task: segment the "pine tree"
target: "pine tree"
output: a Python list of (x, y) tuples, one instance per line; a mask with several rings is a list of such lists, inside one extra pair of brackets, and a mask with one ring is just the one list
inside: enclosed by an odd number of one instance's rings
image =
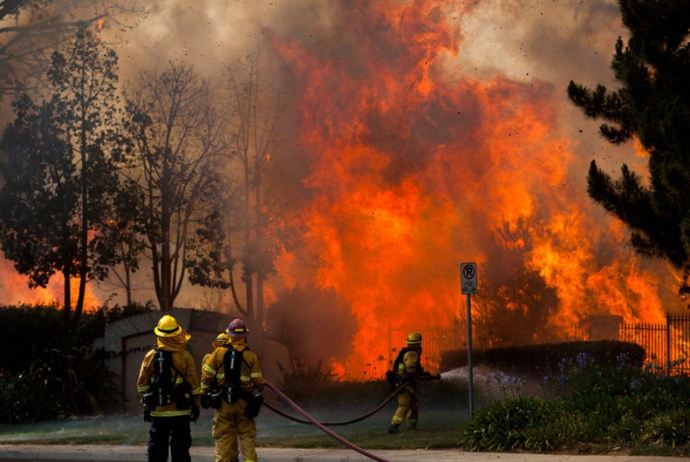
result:
[(623, 23), (630, 32), (629, 40), (618, 39), (612, 61), (612, 70), (621, 87), (612, 91), (601, 85), (592, 90), (571, 81), (567, 91), (569, 99), (589, 117), (604, 120), (599, 131), (609, 143), (620, 144), (636, 138), (649, 156), (649, 182), (632, 172), (627, 165), (622, 165), (620, 178), (614, 179), (591, 161), (588, 178), (588, 192), (591, 198), (625, 223), (631, 229), (631, 242), (636, 251), (646, 256), (661, 257), (683, 271), (683, 283), (678, 293), (685, 297), (689, 296), (690, 253), (690, 86), (687, 79), (690, 74), (690, 0), (619, 0)]

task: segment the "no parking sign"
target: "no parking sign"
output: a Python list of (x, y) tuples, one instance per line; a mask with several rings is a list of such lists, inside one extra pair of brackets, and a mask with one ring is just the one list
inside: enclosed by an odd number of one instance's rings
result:
[(462, 263), (460, 268), (461, 274), (461, 284), (462, 294), (477, 294), (477, 263)]

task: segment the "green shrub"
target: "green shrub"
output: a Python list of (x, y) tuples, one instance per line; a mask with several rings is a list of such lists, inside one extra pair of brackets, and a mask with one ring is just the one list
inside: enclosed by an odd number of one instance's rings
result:
[(621, 419), (617, 422), (612, 423), (606, 430), (607, 440), (616, 447), (621, 448), (632, 447), (640, 441), (642, 433), (642, 420), (641, 420), (633, 415), (623, 415)]
[(90, 346), (96, 339), (104, 336), (106, 323), (129, 316), (154, 310), (151, 303), (144, 305), (134, 304), (121, 307), (117, 305), (113, 307), (104, 306), (93, 312), (83, 313), (79, 328), (71, 341), (67, 343), (67, 330), (63, 311), (56, 305), (22, 305), (16, 306), (0, 305), (0, 349), (3, 353), (0, 357), (0, 375), (16, 375), (23, 372), (34, 359), (47, 351), (69, 347), (81, 348)]
[(55, 305), (40, 305), (36, 306), (23, 305), (19, 306), (0, 306), (0, 349), (3, 353), (0, 357), (0, 370), (6, 375), (15, 375), (23, 372), (32, 361), (34, 357), (44, 351), (61, 347), (63, 343), (67, 332), (63, 315), (60, 309)]
[(521, 449), (542, 452), (574, 447), (578, 444), (607, 444), (615, 448), (638, 448), (642, 445), (674, 449), (674, 454), (688, 454), (690, 450), (690, 376), (661, 374), (631, 364), (625, 359), (600, 361), (583, 352), (560, 363), (558, 372), (548, 381), (557, 391), (557, 399), (546, 401), (540, 418), (532, 415), (538, 407), (533, 402), (511, 399), (492, 403), (476, 414), (463, 430), (460, 440), (462, 446), (470, 450), (500, 450)]
[(540, 423), (542, 424), (527, 428), (522, 432), (525, 438), (524, 449), (535, 452), (547, 452), (562, 449), (567, 449), (575, 447), (583, 438), (586, 421), (585, 417), (581, 414), (577, 413), (565, 413), (564, 410), (558, 410), (558, 404), (554, 404), (554, 408), (551, 413), (554, 419), (545, 419)]
[(7, 353), (0, 356), (0, 423), (12, 423), (31, 422), (77, 415), (93, 415), (108, 412), (121, 412), (123, 400), (116, 387), (112, 374), (105, 366), (105, 354), (103, 350), (94, 350), (92, 344), (94, 340), (104, 335), (106, 323), (130, 315), (153, 310), (152, 304), (121, 307), (103, 307), (93, 312), (83, 314), (79, 330), (69, 341), (63, 311), (54, 305), (40, 305), (0, 306), (0, 351)]
[(80, 349), (75, 348), (67, 350), (52, 349), (36, 358), (25, 372), (7, 380), (0, 394), (0, 413), (3, 417), (1, 423), (17, 423), (32, 422), (78, 415), (97, 415), (106, 412), (120, 412), (124, 410), (119, 403), (123, 403), (112, 375), (105, 366), (103, 350), (93, 350), (85, 347)]
[(553, 407), (549, 403), (537, 398), (509, 398), (478, 410), (473, 417), (461, 430), (460, 444), (464, 449), (474, 451), (504, 451), (525, 448), (528, 436), (535, 436), (526, 431), (535, 429), (553, 421)]
[(647, 444), (659, 446), (669, 446), (674, 448), (688, 444), (690, 441), (690, 409), (679, 409), (660, 414), (646, 421), (642, 424), (641, 441)]

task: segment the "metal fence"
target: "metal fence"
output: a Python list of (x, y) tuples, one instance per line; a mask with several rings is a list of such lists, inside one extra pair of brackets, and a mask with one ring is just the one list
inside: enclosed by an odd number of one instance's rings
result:
[(690, 365), (687, 360), (690, 353), (690, 314), (667, 314), (665, 324), (629, 323), (622, 323), (619, 328), (619, 340), (638, 344), (645, 348), (647, 355), (646, 362), (664, 369), (670, 373), (681, 373), (686, 374), (690, 373)]

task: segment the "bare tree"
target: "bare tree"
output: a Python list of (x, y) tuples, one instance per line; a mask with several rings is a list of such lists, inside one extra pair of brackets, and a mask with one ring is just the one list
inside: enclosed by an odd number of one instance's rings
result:
[(264, 284), (268, 275), (275, 271), (274, 260), (291, 229), (285, 222), (285, 205), (280, 203), (281, 196), (274, 189), (271, 167), (276, 166), (277, 123), (281, 108), (280, 94), (262, 74), (262, 52), (258, 50), (227, 66), (225, 82), (228, 97), (230, 153), (227, 187), (217, 198), (216, 213), (201, 228), (207, 248), (196, 242), (190, 261), (190, 280), (193, 284), (224, 290), (229, 288), (234, 311), (251, 320), (264, 322)]
[(144, 202), (141, 220), (146, 237), (146, 254), (151, 259), (154, 287), (161, 310), (172, 309), (186, 276), (188, 247), (197, 230), (214, 211), (212, 204), (222, 188), (222, 176), (219, 172), (224, 150), (223, 137), (223, 125), (214, 107), (209, 82), (202, 79), (190, 65), (172, 63), (164, 72), (146, 72), (141, 75), (138, 86), (130, 95), (127, 105), (129, 114), (128, 127), (135, 143), (136, 166), (131, 173), (133, 179), (138, 183)]
[(269, 79), (262, 74), (262, 49), (254, 52), (226, 67), (226, 82), (232, 114), (231, 125), (233, 132), (232, 160), (237, 167), (235, 178), (238, 182), (239, 206), (234, 212), (229, 230), (229, 250), (233, 250), (236, 241), (241, 253), (242, 281), (245, 287), (245, 307), (240, 306), (234, 280), (230, 285), (237, 308), (246, 313), (248, 318), (263, 321), (264, 313), (264, 284), (267, 276), (275, 270), (273, 263), (279, 248), (276, 244), (276, 232), (287, 229), (279, 218), (284, 215), (284, 207), (280, 206), (279, 196), (273, 190), (268, 175), (276, 154), (278, 115), (282, 112), (280, 94)]
[(92, 0), (80, 2), (65, 0), (0, 0), (0, 100), (6, 95), (31, 89), (40, 81), (40, 77), (49, 64), (52, 52), (71, 38), (79, 27), (93, 25), (98, 28), (106, 20), (119, 26), (126, 26), (118, 18), (127, 14), (142, 15), (144, 10), (128, 8), (122, 5), (110, 2), (107, 6), (102, 0)]

